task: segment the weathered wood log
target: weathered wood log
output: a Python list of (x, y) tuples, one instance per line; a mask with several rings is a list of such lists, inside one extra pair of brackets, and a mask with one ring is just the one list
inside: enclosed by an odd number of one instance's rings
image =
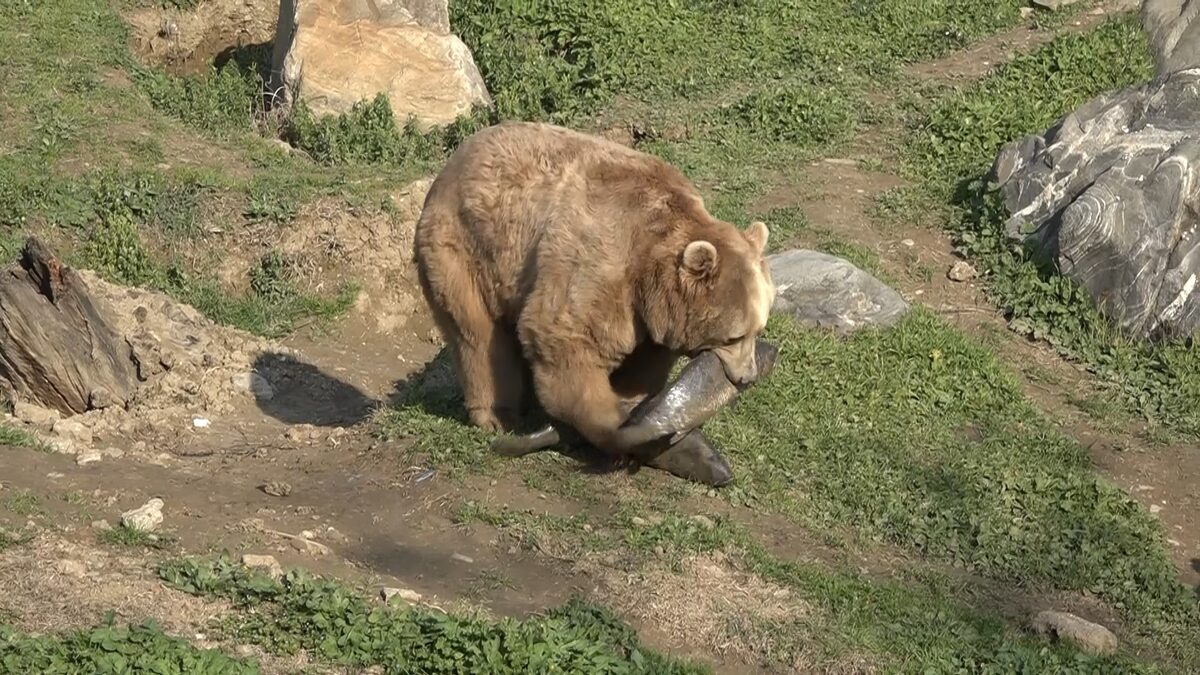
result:
[(93, 300), (90, 289), (81, 277), (66, 265), (40, 240), (30, 236), (19, 261), (0, 271), (0, 384), (18, 397), (68, 415), (84, 412), (92, 408), (125, 403), (137, 384), (130, 346)]

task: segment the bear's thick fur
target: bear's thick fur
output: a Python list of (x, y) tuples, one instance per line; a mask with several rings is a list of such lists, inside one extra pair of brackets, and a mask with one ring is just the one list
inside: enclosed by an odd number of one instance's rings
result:
[(657, 158), (599, 138), (542, 123), (503, 123), (478, 132), (462, 143), (430, 188), (415, 232), (414, 257), (423, 293), (455, 359), (471, 423), (488, 430), (511, 430), (524, 406), (530, 376), (540, 405), (551, 417), (570, 425), (596, 447), (619, 456), (626, 451), (618, 431), (630, 402), (663, 389), (677, 356), (714, 349), (734, 383), (749, 383), (757, 377), (753, 343), (765, 326), (775, 291), (763, 253), (769, 230), (756, 221), (744, 232), (709, 215), (696, 189), (678, 170)]

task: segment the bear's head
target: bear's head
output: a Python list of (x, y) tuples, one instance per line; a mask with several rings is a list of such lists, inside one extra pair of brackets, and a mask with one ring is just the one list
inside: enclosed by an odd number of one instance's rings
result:
[(681, 302), (666, 302), (672, 310), (659, 315), (670, 322), (650, 327), (652, 333), (660, 333), (656, 341), (690, 356), (710, 350), (718, 356), (730, 381), (740, 386), (752, 383), (758, 378), (754, 344), (765, 327), (776, 293), (764, 252), (770, 231), (763, 222), (755, 222), (742, 232), (727, 223), (716, 222), (678, 241), (673, 270)]

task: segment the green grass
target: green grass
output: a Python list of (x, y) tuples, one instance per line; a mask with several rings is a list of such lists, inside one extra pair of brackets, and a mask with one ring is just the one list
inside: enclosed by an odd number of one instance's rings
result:
[[(350, 306), (356, 289), (348, 285), (324, 297), (298, 291), (284, 265), (266, 270), (280, 278), (265, 295), (255, 283), (247, 294), (229, 293), (211, 272), (215, 251), (206, 249), (205, 234), (213, 228), (234, 234), (288, 225), (305, 203), (331, 194), (382, 205), (395, 183), (429, 170), (433, 154), (419, 162), (397, 158), (387, 175), (365, 168), (320, 166), (277, 150), (259, 133), (274, 131), (262, 105), (261, 54), (247, 49), (216, 71), (182, 78), (136, 64), (128, 50), (128, 31), (111, 4), (102, 0), (67, 0), (38, 7), (22, 2), (0, 6), (0, 62), (4, 63), (0, 102), (7, 140), (0, 143), (0, 257), (7, 262), (16, 256), (27, 234), (48, 236), (75, 265), (95, 268), (111, 281), (154, 288), (195, 306), (211, 318), (270, 338), (284, 334), (299, 325), (335, 319)], [(259, 280), (264, 266), (252, 264), (245, 274)], [(114, 72), (127, 74), (131, 84), (111, 76)]]
[(1016, 377), (989, 352), (919, 308), (890, 331), (867, 331), (846, 342), (798, 330), (785, 320), (773, 320), (768, 336), (781, 347), (781, 361), (768, 380), (745, 395), (734, 410), (723, 413), (708, 426), (719, 447), (729, 448), (739, 475), (731, 491), (742, 492), (755, 505), (829, 528), (850, 525), (865, 534), (1006, 580), (1096, 594), (1136, 622), (1160, 632), (1161, 621), (1182, 629), (1200, 630), (1200, 610), (1195, 597), (1179, 583), (1158, 524), (1126, 494), (1092, 472), (1088, 455), (1076, 442), (1060, 434), (1022, 395)]
[(101, 543), (111, 546), (129, 548), (162, 550), (169, 549), (177, 542), (174, 537), (122, 526), (117, 526), (98, 533), (97, 540)]
[[(1017, 378), (988, 351), (919, 307), (889, 331), (865, 331), (846, 341), (799, 329), (786, 319), (773, 318), (766, 337), (781, 347), (781, 359), (773, 373), (705, 427), (715, 444), (729, 454), (736, 473), (735, 483), (719, 492), (722, 498), (763, 512), (780, 514), (809, 531), (835, 533), (848, 527), (862, 540), (898, 545), (927, 557), (1026, 588), (1046, 587), (1094, 595), (1118, 611), (1134, 632), (1188, 663), (1200, 663), (1200, 654), (1186, 636), (1200, 630), (1200, 604), (1178, 578), (1158, 522), (1119, 489), (1093, 472), (1087, 453), (1076, 442), (1060, 433), (1022, 394)], [(486, 436), (462, 424), (452, 402), (443, 401), (429, 409), (406, 406), (393, 413), (408, 422), (424, 461), (488, 471)], [(552, 467), (565, 461), (558, 457), (546, 456), (522, 461)], [(566, 532), (579, 524), (563, 520), (557, 528)]]
[(35, 436), (28, 432), (2, 423), (0, 423), (0, 445), (5, 445), (15, 447), (28, 447), (35, 448), (42, 447), (42, 444)]
[(711, 515), (709, 524), (698, 524), (694, 516), (669, 510), (657, 515), (646, 512), (642, 498), (631, 498), (607, 517), (580, 515), (570, 517), (492, 508), (470, 502), (456, 512), (459, 523), (485, 523), (520, 541), (528, 550), (554, 550), (576, 559), (592, 554), (615, 555), (621, 568), (636, 572), (651, 563), (676, 567), (688, 556), (719, 552), (731, 555), (739, 567), (792, 592), (804, 610), (781, 616), (746, 618), (723, 617), (728, 640), (757, 640), (769, 636), (775, 647), (768, 653), (758, 654), (760, 667), (786, 671), (798, 658), (815, 670), (839, 671), (839, 666), (863, 658), (881, 672), (1094, 673), (1151, 673), (1159, 670), (1123, 655), (1100, 659), (1036, 639), (1008, 625), (980, 592), (919, 566), (910, 573), (915, 582), (888, 580), (833, 568), (825, 564), (792, 562), (767, 551), (748, 530), (727, 518)]
[(20, 516), (30, 516), (42, 513), (41, 500), (39, 496), (30, 490), (26, 489), (6, 491), (0, 501), (0, 505), (14, 514)]
[(633, 630), (603, 608), (575, 599), (563, 607), (523, 620), (506, 619), (493, 620), (479, 615), (449, 614), (421, 606), (374, 604), (344, 584), (310, 575), (301, 570), (290, 570), (280, 581), (233, 564), (224, 556), (208, 561), (189, 559), (166, 562), (160, 569), (161, 577), (171, 586), (199, 596), (227, 598), (246, 611), (236, 613), (221, 626), (226, 636), (261, 646), (272, 653), (293, 654), (302, 649), (318, 662), (349, 667), (384, 666), (389, 672), (438, 673), (486, 672), (499, 674), (540, 672), (694, 674), (709, 672), (705, 668), (669, 659), (644, 648)]
[(0, 670), (10, 673), (153, 673), (161, 675), (255, 675), (261, 671), (257, 664), (234, 658), (215, 650), (197, 648), (185, 640), (167, 635), (154, 621), (132, 626), (118, 626), (113, 623), (109, 622), (91, 629), (56, 635), (28, 635), (0, 624)]
[(950, 227), (960, 248), (990, 274), (988, 288), (994, 300), (1011, 316), (1011, 327), (1027, 336), (1048, 341), (1063, 355), (1086, 364), (1108, 385), (1109, 395), (1155, 426), (1164, 426), (1191, 439), (1200, 438), (1200, 350), (1182, 343), (1150, 347), (1124, 338), (1104, 319), (1087, 293), (1032, 253), (1007, 243), (1002, 225), (1008, 213), (981, 182), (1001, 144), (1029, 133), (1039, 133), (1061, 116), (1100, 93), (1148, 80), (1153, 69), (1135, 16), (1111, 20), (1091, 33), (1063, 36), (1040, 50), (999, 67), (983, 81), (935, 101), (919, 127), (914, 130), (905, 150), (905, 166), (926, 192), (925, 205), (937, 202), (950, 207)]

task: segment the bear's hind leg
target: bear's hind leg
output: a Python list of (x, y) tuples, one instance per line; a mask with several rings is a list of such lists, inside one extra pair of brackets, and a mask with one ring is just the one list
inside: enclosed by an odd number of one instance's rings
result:
[(511, 327), (492, 318), (466, 267), (448, 252), (442, 252), (437, 261), (438, 277), (444, 283), (432, 284), (423, 269), (418, 269), (419, 281), (433, 317), (451, 352), (463, 391), (465, 408), (471, 423), (484, 430), (494, 432), (512, 430), (516, 425), (524, 389), (523, 359)]

